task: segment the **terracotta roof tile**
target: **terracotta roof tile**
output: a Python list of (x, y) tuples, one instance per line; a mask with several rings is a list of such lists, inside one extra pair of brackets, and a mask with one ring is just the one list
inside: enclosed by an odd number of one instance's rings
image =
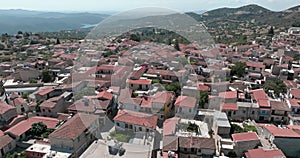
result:
[(290, 93), (296, 98), (300, 98), (300, 89), (293, 89), (289, 91), (291, 92)]
[(69, 120), (67, 122), (57, 129), (52, 133), (48, 136), (51, 137), (65, 139), (70, 139), (74, 140), (86, 130), (91, 124), (97, 120), (98, 116), (94, 115), (90, 115), (86, 114), (78, 113)]
[(164, 137), (166, 135), (171, 135), (175, 133), (176, 132), (175, 129), (176, 131), (176, 126), (178, 123), (180, 119), (181, 118), (175, 117), (171, 118), (170, 118), (164, 121), (163, 126), (163, 133)]
[(161, 103), (166, 103), (171, 100), (173, 99), (174, 95), (172, 92), (157, 92), (152, 98), (152, 102)]
[(163, 151), (177, 151), (178, 149), (178, 137), (176, 136), (164, 136), (163, 139)]
[(271, 124), (267, 124), (263, 125), (260, 125), (267, 130), (275, 137), (280, 137), (295, 138), (300, 138), (299, 130), (296, 129), (282, 128), (277, 127)]
[(286, 157), (283, 152), (279, 149), (267, 150), (260, 148), (256, 149), (254, 149), (248, 150), (245, 154), (246, 158), (286, 158)]
[(175, 104), (173, 105), (177, 106), (181, 106), (193, 108), (196, 106), (197, 99), (193, 97), (187, 96), (179, 96), (176, 100)]
[(46, 128), (54, 129), (58, 123), (59, 121), (58, 119), (45, 117), (33, 116), (35, 117), (31, 117), (26, 120), (24, 120), (20, 122), (14, 126), (5, 131), (5, 133), (8, 132), (18, 136), (22, 135), (24, 133), (30, 129), (34, 123), (42, 122), (48, 127)]
[(145, 79), (133, 80), (129, 79), (128, 78), (127, 83), (131, 84), (146, 85), (150, 85), (151, 84), (151, 80)]
[(221, 105), (221, 109), (223, 110), (227, 110), (238, 111), (238, 107), (236, 103), (225, 103)]
[(248, 141), (259, 140), (259, 138), (257, 134), (255, 133), (257, 132), (247, 132), (249, 133), (244, 133), (232, 134), (233, 141), (236, 142), (241, 142)]
[(150, 128), (155, 129), (157, 124), (157, 116), (146, 114), (138, 112), (135, 112), (127, 110), (120, 110), (117, 115), (116, 115), (114, 119), (115, 121), (126, 122), (126, 123), (138, 125)]
[(0, 102), (0, 114), (3, 114), (12, 109), (16, 109), (16, 108), (7, 104), (3, 102)]
[(226, 91), (228, 92), (223, 92), (219, 93), (219, 96), (226, 99), (230, 99), (237, 98), (237, 91)]
[(0, 136), (0, 149), (4, 148), (6, 146), (14, 140), (8, 135), (3, 135), (5, 136)]
[(283, 111), (291, 111), (291, 109), (289, 108), (287, 103), (285, 102), (271, 101), (270, 102), (271, 108), (272, 110)]
[(216, 149), (215, 140), (216, 139), (210, 138), (194, 137), (179, 137), (179, 143), (178, 143), (180, 148), (189, 148), (206, 149), (210, 149), (214, 150)]

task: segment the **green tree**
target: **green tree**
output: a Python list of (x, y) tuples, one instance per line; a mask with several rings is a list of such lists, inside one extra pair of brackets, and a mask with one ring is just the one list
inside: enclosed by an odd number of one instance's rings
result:
[(204, 108), (206, 103), (208, 103), (208, 92), (206, 91), (200, 91), (199, 94), (200, 92), (199, 96), (200, 94), (199, 101), (199, 107)]
[(268, 32), (269, 37), (270, 36), (274, 36), (274, 29), (275, 28), (271, 27)]
[(36, 136), (40, 136), (47, 131), (47, 127), (43, 122), (40, 122), (32, 124), (32, 126), (28, 133), (30, 135), (34, 137)]
[(46, 70), (42, 72), (42, 82), (48, 83), (52, 81), (52, 78), (49, 72), (49, 71)]
[(0, 44), (0, 50), (4, 50), (5, 48), (6, 47), (2, 44)]
[(287, 92), (287, 88), (283, 81), (278, 79), (275, 80), (267, 81), (264, 85), (263, 87), (266, 93), (269, 93), (270, 90), (273, 90), (276, 97), (280, 97), (279, 96), (281, 92), (282, 94)]
[(131, 34), (130, 36), (130, 40), (131, 40), (135, 41), (140, 42), (141, 39), (140, 36), (139, 36), (135, 34)]
[(59, 37), (58, 39), (57, 37), (56, 44), (61, 44)]
[(37, 83), (37, 80), (33, 79), (29, 79), (31, 80), (28, 82), (33, 83)]
[(239, 62), (234, 65), (236, 66), (231, 67), (231, 76), (235, 76), (242, 77), (245, 73), (246, 64), (242, 62)]
[(180, 48), (178, 39), (175, 39), (174, 48), (178, 51), (180, 51)]
[(181, 86), (179, 82), (173, 82), (168, 84), (167, 84), (164, 86), (167, 91), (172, 91), (176, 93), (177, 94), (179, 94), (181, 90)]

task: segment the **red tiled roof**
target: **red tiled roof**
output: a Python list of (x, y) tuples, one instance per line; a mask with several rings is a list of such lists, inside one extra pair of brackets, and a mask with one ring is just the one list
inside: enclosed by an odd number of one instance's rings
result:
[(161, 103), (166, 103), (171, 100), (172, 100), (172, 99), (174, 96), (172, 92), (157, 92), (152, 98), (152, 102)]
[(193, 108), (196, 106), (196, 100), (197, 102), (196, 98), (188, 96), (179, 96), (176, 100), (176, 101), (174, 105), (177, 106), (181, 106)]
[(22, 105), (20, 104), (25, 104), (28, 103), (24, 100), (26, 99), (21, 98), (17, 98), (13, 100), (15, 106)]
[(300, 72), (300, 68), (293, 68), (293, 71), (296, 72)]
[(265, 65), (263, 63), (257, 62), (247, 62), (246, 65), (250, 67), (261, 68), (265, 68)]
[(162, 139), (163, 143), (163, 149), (161, 150), (166, 151), (177, 151), (178, 149), (178, 137), (176, 136), (163, 136), (163, 141)]
[(215, 150), (216, 149), (215, 140), (214, 138), (210, 138), (196, 137), (179, 137), (179, 148), (188, 148), (192, 149), (190, 148), (205, 149), (211, 149)]
[(272, 110), (281, 111), (291, 111), (286, 102), (271, 101), (270, 102), (271, 108)]
[(175, 72), (168, 70), (162, 70), (154, 69), (150, 69), (146, 72), (149, 74), (158, 74), (164, 76), (176, 76)]
[(286, 157), (280, 149), (264, 150), (266, 149), (259, 148), (258, 149), (254, 149), (248, 150), (245, 154), (246, 158), (286, 158)]
[(134, 80), (129, 79), (128, 78), (127, 83), (131, 84), (144, 85), (150, 85), (151, 84), (151, 80), (144, 79)]
[(120, 110), (117, 115), (114, 119), (116, 121), (125, 122), (131, 124), (142, 126), (150, 128), (155, 129), (157, 124), (157, 116), (146, 114), (138, 112), (135, 112), (127, 110)]
[(291, 92), (290, 93), (296, 98), (300, 98), (300, 89), (293, 89), (289, 91)]
[(78, 113), (69, 120), (64, 124), (49, 135), (50, 140), (52, 138), (50, 137), (65, 139), (70, 139), (74, 140), (86, 130), (91, 124), (97, 120), (98, 116), (94, 115), (90, 115), (81, 113)]
[(176, 126), (178, 123), (180, 119), (181, 118), (175, 117), (171, 118), (170, 118), (164, 121), (163, 126), (163, 136), (170, 135), (174, 134), (176, 132), (175, 129), (176, 131)]
[(297, 86), (297, 84), (293, 81), (289, 80), (285, 80), (284, 82), (287, 87), (290, 88), (296, 88)]
[(198, 86), (198, 90), (203, 91), (210, 91), (210, 87), (202, 84), (199, 84)]
[(37, 93), (38, 94), (42, 96), (47, 94), (50, 93), (56, 89), (52, 88), (48, 88), (43, 90), (42, 90)]
[(94, 99), (101, 99), (112, 100), (113, 96), (113, 94), (108, 92), (104, 90), (105, 91), (102, 91), (95, 96), (90, 96), (87, 98)]
[(269, 100), (261, 99), (257, 101), (259, 102), (258, 103), (259, 107), (270, 107)]
[(238, 107), (236, 103), (225, 103), (221, 105), (221, 109), (226, 111), (227, 110), (238, 111)]
[(263, 89), (259, 89), (257, 90), (253, 90), (249, 92), (253, 94), (254, 101), (255, 100), (256, 100), (259, 106), (262, 107), (270, 107), (269, 100), (268, 96), (267, 95)]
[(7, 104), (3, 102), (0, 102), (0, 114), (3, 114), (12, 109), (16, 109), (16, 108)]
[(298, 125), (287, 125), (287, 128), (292, 129), (300, 130), (300, 126)]
[(151, 98), (143, 98), (141, 103), (141, 107), (146, 108), (151, 108), (152, 107), (151, 102), (152, 102)]
[(266, 124), (261, 126), (263, 127), (267, 130), (275, 137), (280, 137), (295, 138), (300, 138), (299, 130), (296, 129), (282, 128), (277, 127), (271, 124)]
[(251, 90), (250, 93), (252, 93), (255, 100), (264, 99), (268, 99), (267, 95), (263, 89), (259, 89), (257, 90)]
[(300, 107), (299, 101), (300, 102), (299, 100), (290, 98), (291, 99), (288, 99), (292, 107)]
[(259, 140), (259, 138), (257, 134), (255, 133), (257, 132), (247, 132), (249, 133), (244, 133), (232, 134), (233, 141), (236, 142), (241, 142), (248, 141)]
[(226, 99), (230, 99), (237, 98), (237, 91), (229, 91), (227, 92), (223, 92), (219, 93), (219, 96)]
[(8, 135), (3, 135), (5, 136), (0, 136), (0, 149), (2, 149), (14, 140)]
[(56, 104), (55, 102), (49, 101), (44, 101), (41, 105), (40, 103), (40, 107), (49, 108), (54, 108)]
[(97, 67), (96, 66), (96, 71), (103, 70), (109, 70), (113, 71), (115, 68), (115, 66), (113, 65), (101, 65)]
[(59, 120), (58, 119), (45, 117), (33, 116), (35, 117), (31, 117), (26, 120), (24, 120), (20, 122), (14, 126), (5, 131), (5, 133), (8, 132), (13, 134), (17, 136), (19, 136), (21, 135), (30, 129), (31, 129), (33, 123), (43, 122), (47, 127), (47, 128), (54, 129), (59, 122)]

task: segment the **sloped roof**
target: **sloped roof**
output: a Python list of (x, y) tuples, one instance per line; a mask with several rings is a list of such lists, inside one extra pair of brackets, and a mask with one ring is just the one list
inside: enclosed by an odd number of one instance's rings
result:
[(85, 131), (91, 124), (97, 120), (98, 116), (94, 115), (90, 115), (81, 113), (78, 113), (69, 120), (64, 124), (48, 136), (51, 137), (65, 139), (70, 139), (74, 140), (75, 139)]
[(246, 158), (286, 158), (286, 157), (280, 149), (264, 150), (266, 149), (259, 148), (258, 149), (254, 149), (248, 150), (245, 154)]
[(128, 110), (120, 110), (113, 120), (121, 122), (125, 122), (131, 124), (138, 125), (150, 128), (155, 129), (157, 124), (157, 116), (152, 115), (148, 114), (140, 113), (141, 112), (136, 112)]
[(193, 108), (196, 106), (196, 102), (197, 102), (196, 98), (188, 96), (180, 96), (176, 99), (175, 106), (181, 106)]
[(26, 120), (24, 120), (20, 122), (14, 126), (5, 131), (5, 133), (11, 133), (17, 136), (19, 136), (21, 135), (30, 129), (31, 129), (32, 125), (32, 124), (40, 122), (44, 123), (47, 127), (47, 128), (54, 129), (59, 122), (59, 120), (55, 118), (42, 117), (38, 116), (33, 116), (35, 117), (31, 117)]
[(259, 140), (259, 138), (257, 134), (255, 133), (257, 132), (246, 132), (248, 133), (244, 133), (232, 134), (232, 137), (234, 142), (241, 142), (248, 141)]

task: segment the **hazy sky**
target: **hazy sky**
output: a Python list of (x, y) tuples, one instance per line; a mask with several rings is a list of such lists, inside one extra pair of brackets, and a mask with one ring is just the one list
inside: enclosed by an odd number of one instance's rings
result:
[(269, 9), (278, 11), (280, 10), (284, 10), (292, 6), (300, 5), (300, 0), (1, 0), (0, 9), (27, 9), (31, 10), (54, 11), (90, 11), (94, 12), (109, 11), (115, 11), (113, 12), (128, 10), (136, 8), (145, 7), (160, 7), (172, 9), (182, 11), (190, 11), (209, 10), (222, 7), (237, 7), (248, 4), (258, 4), (265, 7)]

